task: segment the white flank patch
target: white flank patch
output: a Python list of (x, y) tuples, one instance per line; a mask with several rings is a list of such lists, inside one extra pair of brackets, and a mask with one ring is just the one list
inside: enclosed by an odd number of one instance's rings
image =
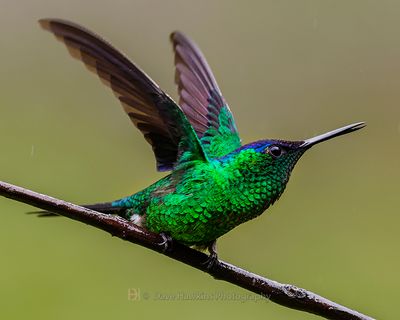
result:
[(138, 214), (133, 214), (130, 219), (130, 221), (137, 225), (142, 227), (144, 225), (142, 225), (144, 221), (144, 217)]

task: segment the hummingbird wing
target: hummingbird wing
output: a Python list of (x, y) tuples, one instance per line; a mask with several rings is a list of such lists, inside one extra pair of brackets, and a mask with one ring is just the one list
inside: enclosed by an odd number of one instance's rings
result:
[(210, 68), (204, 56), (196, 44), (180, 32), (175, 32), (171, 34), (171, 39), (175, 55), (175, 68), (176, 66), (175, 81), (178, 85), (179, 103), (200, 139), (204, 149), (209, 157), (214, 158), (226, 155), (241, 146), (240, 138), (232, 113), (221, 92)]
[(89, 70), (97, 74), (104, 83), (111, 88), (114, 93), (121, 102), (126, 112), (134, 124), (142, 133), (151, 146), (156, 158), (158, 171), (171, 171), (177, 162), (197, 160), (208, 161), (201, 144), (192, 126), (179, 106), (151, 79), (141, 70), (121, 53), (95, 34), (78, 25), (67, 21), (56, 19), (44, 19), (39, 21), (44, 29), (51, 32), (66, 45), (72, 56), (83, 62)]

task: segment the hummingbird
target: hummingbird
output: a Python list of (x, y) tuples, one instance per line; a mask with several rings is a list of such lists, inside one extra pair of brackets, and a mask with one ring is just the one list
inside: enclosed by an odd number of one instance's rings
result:
[(170, 37), (175, 57), (175, 81), (178, 87), (179, 103), (174, 102), (154, 81), (124, 55), (96, 34), (74, 23), (58, 19), (43, 19), (38, 22), (45, 30), (49, 31), (65, 44), (73, 57), (79, 59), (112, 90), (130, 119), (151, 146), (155, 157), (157, 170), (170, 173), (141, 191), (114, 201), (84, 206), (108, 214), (116, 214), (151, 231), (161, 234), (167, 249), (173, 239), (185, 245), (209, 251), (208, 263), (212, 265), (218, 259), (216, 247), (217, 239), (239, 225), (260, 215), (278, 200), (284, 191), (294, 166), (302, 155), (313, 146), (324, 141), (361, 129), (365, 126), (364, 122), (354, 123), (305, 140), (292, 141), (275, 139), (268, 139), (242, 144), (232, 113), (203, 54), (195, 43), (181, 32), (173, 32)]

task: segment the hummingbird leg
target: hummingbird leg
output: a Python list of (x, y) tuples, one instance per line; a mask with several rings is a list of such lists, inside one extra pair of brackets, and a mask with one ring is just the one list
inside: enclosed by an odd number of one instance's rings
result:
[(203, 264), (207, 266), (205, 267), (209, 270), (216, 264), (218, 263), (218, 257), (216, 245), (216, 239), (207, 246), (207, 248), (210, 254), (209, 255), (207, 259)]
[(163, 240), (160, 244), (159, 242), (159, 246), (162, 246), (162, 253), (164, 253), (170, 250), (171, 250), (173, 241), (172, 237), (167, 234), (163, 232), (161, 232), (160, 235), (163, 239)]

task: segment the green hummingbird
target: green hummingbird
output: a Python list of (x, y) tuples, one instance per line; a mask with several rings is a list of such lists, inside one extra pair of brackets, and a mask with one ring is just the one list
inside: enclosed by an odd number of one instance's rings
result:
[(104, 213), (116, 214), (151, 231), (162, 234), (166, 248), (171, 238), (186, 245), (210, 250), (209, 263), (217, 261), (216, 240), (235, 227), (260, 215), (282, 195), (292, 170), (303, 153), (314, 145), (332, 138), (358, 130), (366, 125), (361, 121), (303, 141), (291, 141), (271, 139), (258, 141), (242, 145), (234, 118), (202, 53), (195, 43), (180, 32), (171, 33), (171, 40), (175, 56), (176, 79), (179, 95), (179, 105), (175, 102), (148, 76), (126, 57), (97, 35), (74, 23), (57, 19), (44, 19), (39, 21), (43, 28), (51, 32), (66, 45), (73, 57), (79, 59), (105, 83), (109, 86), (122, 104), (125, 111), (133, 123), (142, 133), (154, 152), (158, 171), (171, 171), (171, 173), (139, 192), (115, 201), (85, 206)]

